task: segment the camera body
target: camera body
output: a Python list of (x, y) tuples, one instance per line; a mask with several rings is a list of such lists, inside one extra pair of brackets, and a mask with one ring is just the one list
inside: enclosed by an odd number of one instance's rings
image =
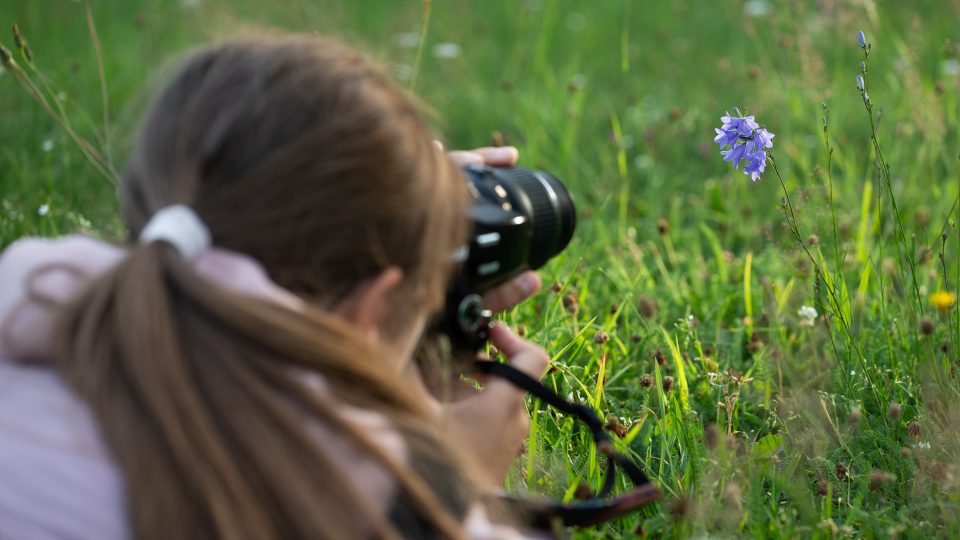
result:
[(461, 266), (451, 285), (439, 329), (448, 336), (455, 349), (477, 350), (487, 340), (491, 313), (483, 306), (481, 294), (525, 270), (539, 268), (568, 245), (576, 225), (575, 206), (568, 190), (558, 179), (549, 173), (518, 167), (502, 168), (468, 164), (464, 169), (472, 202), (470, 213), (473, 228), (469, 244), (462, 247), (455, 256)]

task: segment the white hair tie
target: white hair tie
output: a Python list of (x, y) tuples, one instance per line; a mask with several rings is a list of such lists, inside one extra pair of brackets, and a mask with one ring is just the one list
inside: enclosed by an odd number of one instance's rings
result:
[(164, 208), (156, 212), (150, 219), (141, 232), (139, 239), (140, 244), (147, 244), (159, 240), (167, 242), (174, 246), (184, 259), (191, 260), (211, 246), (211, 233), (202, 221), (190, 207), (180, 204), (176, 204)]

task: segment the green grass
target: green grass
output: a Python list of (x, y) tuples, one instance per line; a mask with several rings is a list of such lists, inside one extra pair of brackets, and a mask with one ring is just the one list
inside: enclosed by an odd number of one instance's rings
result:
[[(960, 245), (954, 201), (960, 188), (960, 78), (949, 70), (960, 58), (959, 4), (945, 1), (767, 2), (768, 14), (748, 17), (745, 2), (645, 2), (626, 0), (435, 1), (414, 91), (437, 111), (435, 122), (452, 147), (468, 148), (499, 140), (519, 146), (523, 164), (551, 171), (571, 185), (580, 209), (578, 232), (570, 247), (542, 271), (546, 284), (558, 283), (505, 317), (556, 356), (545, 384), (618, 418), (629, 430), (619, 446), (633, 453), (664, 491), (664, 501), (617, 522), (578, 534), (582, 539), (627, 536), (642, 522), (647, 534), (660, 537), (743, 536), (770, 538), (855, 536), (954, 537), (960, 535), (960, 395), (957, 377), (960, 316), (955, 306), (940, 312), (928, 300), (930, 292), (960, 289)], [(108, 83), (111, 118), (107, 145), (119, 169), (159, 69), (183, 50), (253, 24), (340, 35), (388, 65), (406, 85), (418, 50), (398, 46), (396, 35), (422, 32), (422, 2), (290, 0), (278, 8), (263, 2), (143, 2), (93, 1)], [(0, 193), (0, 246), (24, 234), (54, 235), (81, 229), (117, 238), (115, 191), (7, 73), (0, 77)], [(1, 0), (2, 27), (18, 22), (42, 71), (63, 91), (68, 117), (84, 137), (104, 137), (101, 90), (82, 3)], [(586, 430), (534, 402), (529, 452), (509, 481), (512, 490), (569, 498), (581, 482), (598, 488), (603, 473)], [(721, 162), (711, 138), (723, 111), (744, 106), (777, 135), (774, 151), (783, 186), (770, 166), (759, 184)], [(872, 41), (868, 82), (873, 111), (867, 112), (853, 82), (862, 55), (854, 36), (858, 28)], [(433, 45), (458, 43), (462, 54), (449, 60), (434, 57)], [(827, 316), (807, 328), (796, 314), (802, 304)], [(611, 337), (605, 344), (594, 339), (601, 330)], [(878, 148), (890, 172), (879, 168)]]

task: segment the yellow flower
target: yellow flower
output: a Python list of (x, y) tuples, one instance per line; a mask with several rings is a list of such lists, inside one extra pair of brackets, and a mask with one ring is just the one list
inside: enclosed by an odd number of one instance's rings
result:
[(956, 294), (946, 291), (939, 291), (930, 295), (930, 301), (939, 311), (945, 311), (951, 308), (956, 300)]

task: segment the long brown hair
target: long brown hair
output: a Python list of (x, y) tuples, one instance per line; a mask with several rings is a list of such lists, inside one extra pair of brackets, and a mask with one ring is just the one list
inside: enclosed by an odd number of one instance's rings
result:
[[(411, 534), (461, 535), (460, 521), (472, 495), (461, 468), (411, 393), (398, 386), (370, 346), (350, 325), (328, 311), (357, 286), (392, 265), (402, 268), (406, 279), (392, 299), (387, 332), (407, 330), (410, 314), (439, 307), (450, 270), (450, 255), (466, 234), (465, 182), (435, 145), (417, 107), (376, 67), (344, 44), (313, 37), (249, 39), (214, 46), (191, 55), (149, 111), (123, 181), (123, 214), (132, 241), (155, 211), (174, 203), (189, 204), (211, 230), (214, 245), (253, 256), (275, 282), (306, 300), (309, 308), (299, 312), (230, 292), (201, 279), (172, 247), (162, 242), (130, 246), (130, 255), (65, 310), (57, 366), (70, 385), (90, 405), (124, 475), (132, 530), (138, 538), (324, 538), (393, 537)], [(398, 487), (393, 516), (379, 515), (309, 429), (320, 423), (390, 471)], [(366, 433), (337, 413), (344, 404), (379, 411), (404, 438), (408, 460), (399, 464)], [(318, 393), (304, 382), (303, 373), (320, 373), (329, 384), (330, 393)]]

